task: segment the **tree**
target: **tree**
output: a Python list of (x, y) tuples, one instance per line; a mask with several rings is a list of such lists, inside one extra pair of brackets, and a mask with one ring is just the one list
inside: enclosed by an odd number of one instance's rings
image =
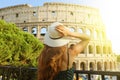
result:
[(37, 66), (37, 59), (43, 47), (44, 47), (41, 41), (39, 40), (31, 34), (27, 32), (25, 32), (21, 30), (14, 24), (5, 22), (6, 21), (0, 20), (0, 65), (5, 65), (20, 66), (31, 66), (31, 67), (35, 66), (33, 67)]

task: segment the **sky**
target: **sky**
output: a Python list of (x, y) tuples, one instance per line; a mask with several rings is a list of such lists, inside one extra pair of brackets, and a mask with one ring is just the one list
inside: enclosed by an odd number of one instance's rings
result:
[(0, 0), (0, 8), (1, 8), (9, 6), (17, 5), (22, 4), (29, 4), (33, 6), (41, 6), (46, 2), (58, 2), (71, 3), (76, 4), (85, 5), (97, 8), (99, 9), (103, 19), (103, 21), (106, 26), (106, 32), (108, 39), (110, 39), (112, 43), (113, 52), (117, 53), (115, 54), (120, 54), (120, 30), (119, 32), (120, 26), (120, 19), (119, 21), (120, 17), (120, 13), (119, 6), (120, 8), (119, 1), (120, 0)]
[(49, 2), (59, 2), (72, 3), (85, 5), (84, 4), (95, 6), (101, 6), (101, 2), (103, 6), (104, 2), (106, 2), (106, 0), (0, 0), (0, 8), (4, 7), (9, 6), (20, 4), (27, 4), (25, 3), (30, 4), (33, 6), (40, 6), (44, 4), (42, 3)]

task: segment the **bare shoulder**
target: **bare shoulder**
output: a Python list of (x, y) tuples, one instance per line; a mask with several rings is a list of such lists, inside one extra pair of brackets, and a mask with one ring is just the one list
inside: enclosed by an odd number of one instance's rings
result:
[(83, 50), (81, 45), (77, 44), (71, 44), (70, 47), (71, 54), (74, 56), (77, 56), (81, 51), (82, 53), (82, 49)]

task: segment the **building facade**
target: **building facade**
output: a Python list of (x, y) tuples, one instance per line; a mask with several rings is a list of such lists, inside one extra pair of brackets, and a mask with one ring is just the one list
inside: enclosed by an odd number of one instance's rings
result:
[(105, 26), (100, 15), (100, 13), (98, 9), (86, 6), (83, 6), (75, 4), (58, 3), (54, 3), (50, 2), (51, 3), (46, 2), (43, 6), (32, 7), (32, 6), (27, 4), (19, 5), (12, 6), (3, 8), (0, 9), (0, 19), (2, 19), (8, 22), (10, 22), (15, 23), (18, 27), (24, 31), (28, 32), (32, 34), (36, 37), (42, 41), (43, 41), (43, 38), (47, 30), (47, 27), (53, 22), (57, 21), (61, 22), (72, 31), (83, 33), (87, 34), (91, 36), (91, 40), (88, 45), (83, 52), (79, 54), (76, 58), (74, 63), (73, 64), (77, 70), (96, 70), (109, 71), (113, 71), (117, 70), (117, 59), (115, 55), (112, 51), (112, 46), (111, 41), (107, 39)]

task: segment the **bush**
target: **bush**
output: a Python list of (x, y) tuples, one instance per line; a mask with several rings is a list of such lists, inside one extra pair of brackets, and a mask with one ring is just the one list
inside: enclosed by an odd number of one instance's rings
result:
[(35, 37), (31, 34), (27, 32), (25, 32), (21, 30), (14, 24), (5, 22), (6, 21), (0, 20), (0, 65), (5, 65), (20, 66), (29, 66), (34, 67), (32, 66), (36, 67), (37, 65), (37, 58), (39, 55), (43, 47), (43, 46), (42, 42)]

